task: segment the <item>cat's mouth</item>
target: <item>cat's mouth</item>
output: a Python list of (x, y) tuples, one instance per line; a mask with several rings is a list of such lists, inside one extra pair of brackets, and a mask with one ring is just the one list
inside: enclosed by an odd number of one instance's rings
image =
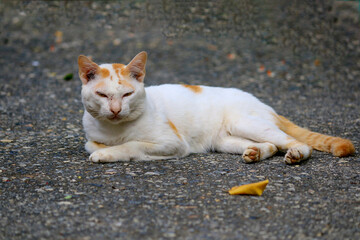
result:
[(112, 121), (117, 121), (123, 119), (117, 115), (113, 115), (113, 116), (107, 118)]

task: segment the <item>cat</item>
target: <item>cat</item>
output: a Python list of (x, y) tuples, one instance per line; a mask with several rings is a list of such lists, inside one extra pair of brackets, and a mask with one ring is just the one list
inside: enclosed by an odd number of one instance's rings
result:
[(313, 148), (320, 151), (331, 152), (334, 156), (343, 157), (353, 154), (355, 149), (351, 141), (318, 133), (299, 127), (284, 117), (279, 115), (269, 106), (263, 103), (254, 96), (239, 89), (179, 84), (167, 84), (156, 86), (144, 87), (145, 69), (147, 58), (147, 52), (141, 52), (132, 59), (128, 65), (118, 64), (104, 64), (98, 65), (90, 59), (82, 55), (78, 56), (79, 76), (82, 82), (81, 96), (84, 107), (83, 126), (88, 140), (84, 148), (91, 154), (89, 158), (92, 162), (109, 162), (139, 160), (155, 160), (184, 157), (192, 153), (201, 153), (212, 151), (240, 154), (246, 163), (256, 162), (273, 156), (278, 150), (286, 152), (284, 160), (288, 164), (298, 163), (310, 157)]

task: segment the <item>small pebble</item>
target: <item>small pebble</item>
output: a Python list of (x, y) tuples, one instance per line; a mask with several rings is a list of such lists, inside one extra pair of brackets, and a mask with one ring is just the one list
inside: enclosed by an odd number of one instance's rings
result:
[(118, 172), (114, 169), (109, 169), (105, 171), (105, 174), (109, 175), (113, 175), (117, 173)]
[(158, 172), (147, 172), (143, 175), (148, 176), (158, 176), (161, 174)]

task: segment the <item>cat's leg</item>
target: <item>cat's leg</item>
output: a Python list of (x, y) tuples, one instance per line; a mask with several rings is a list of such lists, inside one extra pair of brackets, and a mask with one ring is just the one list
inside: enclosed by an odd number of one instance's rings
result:
[(274, 155), (278, 150), (276, 146), (275, 145), (271, 143), (266, 142), (264, 143), (255, 143), (251, 145), (249, 145), (247, 149), (244, 152), (242, 156), (245, 162), (248, 163), (256, 162), (270, 157)]
[(188, 152), (186, 147), (182, 145), (180, 146), (172, 146), (164, 144), (158, 144), (146, 142), (131, 141), (120, 145), (114, 146), (109, 147), (97, 150), (91, 154), (89, 159), (93, 162), (115, 162), (120, 161), (143, 160), (155, 160), (166, 159), (185, 156)]
[(88, 141), (85, 145), (85, 150), (89, 153), (91, 154), (92, 153), (100, 149), (106, 148), (109, 146), (104, 145), (104, 144), (93, 141)]
[(257, 162), (264, 159), (268, 158), (274, 155), (277, 151), (277, 147), (273, 144), (267, 142), (263, 143), (257, 143), (250, 140), (244, 139), (239, 137), (231, 136), (226, 136), (220, 139), (219, 139), (215, 146), (215, 150), (222, 152), (230, 153), (243, 154), (242, 156), (245, 162), (248, 163)]
[(297, 163), (310, 157), (312, 152), (312, 148), (304, 143), (298, 141), (292, 137), (288, 135), (282, 131), (274, 124), (270, 122), (263, 120), (250, 117), (246, 119), (243, 119), (232, 126), (231, 131), (232, 135), (238, 136), (250, 139), (257, 142), (269, 142), (275, 145), (279, 150), (283, 151), (287, 151), (284, 159), (287, 164)]

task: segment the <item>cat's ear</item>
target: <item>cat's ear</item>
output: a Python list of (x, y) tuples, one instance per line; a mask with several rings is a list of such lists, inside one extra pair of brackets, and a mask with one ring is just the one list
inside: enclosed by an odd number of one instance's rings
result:
[(88, 57), (81, 55), (78, 57), (79, 75), (79, 76), (83, 84), (87, 84), (90, 80), (94, 78), (96, 74), (100, 71), (100, 67), (95, 63), (88, 58)]
[(130, 74), (130, 76), (134, 78), (140, 82), (143, 82), (145, 75), (146, 72), (145, 67), (147, 59), (147, 53), (144, 51), (137, 54), (126, 67), (126, 69)]

